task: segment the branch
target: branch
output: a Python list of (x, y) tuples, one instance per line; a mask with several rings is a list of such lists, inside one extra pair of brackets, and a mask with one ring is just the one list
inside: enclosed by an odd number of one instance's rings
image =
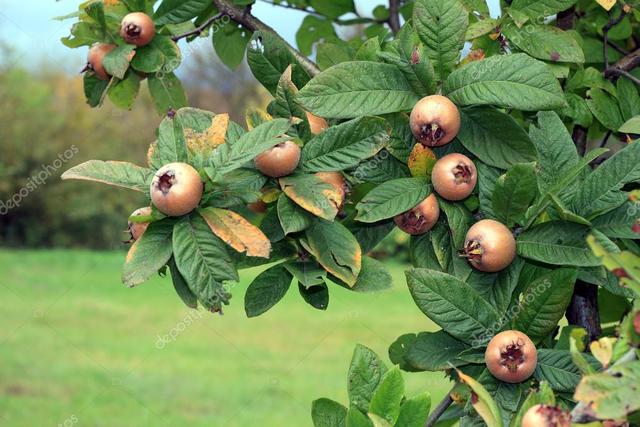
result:
[(213, 25), (214, 22), (223, 17), (223, 13), (218, 13), (206, 21), (200, 26), (190, 31), (186, 32), (182, 34), (173, 36), (172, 39), (175, 43), (181, 39), (194, 35), (201, 35), (209, 26)]
[(598, 298), (597, 300), (598, 289), (596, 285), (577, 280), (571, 302), (566, 312), (566, 316), (569, 324), (579, 326), (586, 329), (589, 341), (590, 342), (597, 340), (601, 333), (600, 318), (598, 308)]
[(390, 14), (388, 22), (390, 27), (394, 34), (396, 34), (399, 32), (401, 27), (400, 22), (400, 0), (389, 0), (389, 10)]
[(218, 10), (223, 16), (227, 16), (232, 20), (252, 32), (260, 31), (272, 34), (279, 38), (289, 51), (293, 54), (296, 59), (309, 75), (313, 77), (321, 72), (315, 63), (309, 59), (283, 39), (274, 29), (255, 17), (247, 10), (242, 10), (234, 6), (230, 0), (213, 0), (214, 3)]
[(429, 416), (425, 425), (425, 427), (431, 427), (435, 425), (439, 419), (453, 402), (453, 400), (450, 395), (453, 388), (443, 399)]
[(640, 80), (631, 74), (630, 71), (631, 71), (640, 65), (640, 49), (636, 49), (636, 50), (623, 57), (619, 61), (605, 69), (604, 74), (606, 78), (614, 79), (621, 76), (626, 77), (640, 87)]

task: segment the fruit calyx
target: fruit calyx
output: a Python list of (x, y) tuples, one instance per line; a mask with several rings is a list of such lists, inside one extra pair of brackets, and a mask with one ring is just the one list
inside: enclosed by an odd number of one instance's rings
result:
[(410, 234), (421, 234), (428, 222), (424, 215), (420, 213), (413, 210), (411, 210), (401, 215), (400, 220), (401, 228)]
[(463, 184), (467, 184), (472, 181), (473, 173), (472, 169), (466, 163), (460, 162), (453, 168), (452, 172), (455, 178), (455, 182), (459, 185), (465, 183)]
[(522, 347), (526, 344), (519, 338), (515, 341), (513, 341), (505, 347), (501, 349), (500, 354), (500, 364), (505, 367), (511, 372), (516, 372), (518, 369), (525, 361), (524, 352), (523, 354)]
[(443, 138), (445, 134), (443, 130), (437, 123), (432, 123), (423, 125), (420, 129), (419, 141), (424, 145), (433, 146)]
[(157, 189), (161, 191), (164, 195), (168, 194), (172, 187), (176, 181), (175, 176), (175, 172), (171, 171), (167, 171), (159, 177), (156, 185)]
[(135, 39), (139, 38), (142, 32), (142, 27), (134, 23), (128, 23), (123, 26), (123, 30), (129, 38), (134, 39)]
[(470, 240), (465, 243), (464, 249), (460, 252), (460, 256), (467, 259), (472, 264), (478, 265), (482, 262), (482, 258), (484, 251), (481, 244), (478, 240)]

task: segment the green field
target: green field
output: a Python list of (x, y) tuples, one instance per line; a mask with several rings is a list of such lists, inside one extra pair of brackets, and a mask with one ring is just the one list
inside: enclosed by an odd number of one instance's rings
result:
[[(309, 426), (311, 400), (327, 396), (346, 404), (346, 372), (355, 343), (367, 345), (388, 360), (387, 347), (399, 334), (431, 329), (433, 325), (418, 311), (406, 289), (401, 266), (393, 267), (395, 290), (375, 295), (354, 294), (333, 286), (329, 310), (319, 313), (304, 303), (294, 288), (273, 310), (255, 320), (245, 318), (242, 302), (244, 290), (257, 271), (245, 271), (224, 316), (186, 310), (175, 294), (169, 279), (158, 278), (135, 289), (127, 289), (120, 283), (119, 272), (124, 254), (111, 252), (53, 251), (34, 252), (0, 251), (0, 320), (0, 425), (13, 426), (76, 425), (105, 426)], [(409, 395), (429, 389), (437, 402), (449, 388), (441, 373), (404, 374)], [(159, 340), (173, 331), (174, 340)]]

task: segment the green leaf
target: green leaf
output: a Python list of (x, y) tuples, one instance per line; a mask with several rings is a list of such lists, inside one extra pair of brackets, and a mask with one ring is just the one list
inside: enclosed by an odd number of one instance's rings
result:
[(580, 214), (588, 219), (600, 215), (618, 207), (627, 199), (626, 195), (619, 191), (625, 184), (640, 180), (640, 143), (635, 142), (620, 150), (588, 176), (580, 186), (574, 199), (572, 206), (576, 213)]
[(377, 187), (368, 193), (360, 202), (356, 207), (358, 214), (356, 218), (358, 221), (370, 223), (393, 217), (408, 210), (412, 209), (425, 199), (431, 192), (431, 187), (427, 182), (425, 177), (417, 177), (415, 178), (402, 178), (389, 181)]
[(575, 123), (584, 127), (590, 127), (593, 121), (593, 117), (591, 112), (585, 99), (572, 93), (564, 93), (568, 105), (563, 108), (558, 110), (558, 113), (563, 117), (573, 120)]
[(312, 408), (312, 416), (314, 427), (346, 427), (347, 408), (332, 400), (324, 398), (313, 401)]
[(110, 82), (99, 79), (92, 73), (85, 73), (83, 77), (83, 86), (85, 97), (89, 106), (93, 108), (101, 106), (109, 83)]
[(617, 100), (600, 89), (591, 89), (588, 93), (589, 99), (587, 99), (587, 103), (591, 111), (598, 121), (606, 128), (613, 131), (617, 131), (624, 123), (624, 121)]
[(237, 69), (244, 59), (247, 45), (251, 37), (251, 33), (231, 20), (223, 26), (217, 28), (217, 33), (212, 37), (213, 45), (218, 56), (223, 63), (232, 70)]
[(307, 261), (289, 261), (284, 264), (285, 268), (289, 271), (300, 284), (308, 288), (324, 284), (326, 279), (327, 273), (318, 263), (313, 260)]
[(531, 282), (523, 294), (513, 322), (514, 328), (525, 333), (536, 343), (548, 336), (556, 328), (558, 323), (563, 317), (572, 297), (575, 282), (577, 278), (577, 270), (573, 269), (562, 268), (554, 270), (550, 273), (542, 276)]
[(285, 119), (276, 119), (264, 123), (256, 127), (252, 130), (242, 135), (239, 140), (232, 144), (222, 144), (215, 150), (210, 158), (210, 168), (207, 168), (207, 172), (213, 181), (218, 181), (226, 174), (243, 166), (248, 162), (252, 160), (260, 154), (285, 140), (282, 136), (288, 131), (291, 125), (289, 121)]
[(263, 272), (257, 276), (247, 289), (244, 302), (246, 315), (250, 318), (258, 316), (266, 312), (279, 302), (285, 295), (291, 284), (293, 277), (283, 265), (279, 264)]
[[(626, 78), (619, 78), (617, 82), (617, 97), (619, 102), (619, 106), (624, 120), (628, 121), (640, 115), (640, 96), (636, 87), (635, 84)], [(634, 133), (640, 133), (640, 131), (638, 131)]]
[(498, 312), (470, 286), (456, 277), (436, 271), (424, 269), (411, 269), (406, 272), (409, 289), (415, 302), (422, 312), (451, 335), (459, 340), (469, 344), (474, 343), (477, 339), (490, 331), (499, 320)]
[(318, 310), (327, 310), (329, 303), (329, 295), (328, 288), (326, 284), (317, 285), (306, 287), (301, 283), (299, 283), (299, 292), (304, 300), (310, 305), (314, 308)]
[[(578, 367), (573, 362), (570, 351), (560, 350), (554, 350), (542, 348), (538, 350), (538, 359), (535, 374), (535, 378), (541, 381), (547, 381), (555, 391), (573, 393), (578, 384), (582, 378), (582, 374)], [(580, 354), (589, 361), (591, 365), (598, 365), (594, 358), (586, 354)]]
[(349, 402), (359, 410), (367, 413), (370, 402), (383, 377), (387, 371), (387, 367), (377, 354), (365, 346), (358, 344), (354, 351), (348, 374), (348, 386)]
[(576, 70), (574, 74), (566, 81), (566, 90), (579, 93), (579, 89), (590, 89), (597, 88), (605, 91), (614, 96), (616, 96), (616, 88), (611, 81), (606, 79), (601, 71), (593, 67), (588, 67), (588, 68)]
[(321, 73), (309, 82), (298, 94), (298, 100), (304, 108), (321, 117), (332, 118), (350, 118), (371, 115), (376, 115), (411, 110), (418, 99), (404, 75), (396, 66), (374, 62), (360, 61), (342, 63), (334, 66)]
[(223, 242), (214, 235), (205, 221), (197, 213), (191, 216), (185, 216), (175, 225), (173, 233), (173, 250), (176, 263), (182, 275), (187, 282), (192, 293), (196, 295), (200, 303), (207, 309), (211, 311), (220, 311), (223, 304), (227, 305), (231, 296), (222, 283), (228, 281), (235, 281), (239, 279), (237, 270)]
[(296, 34), (296, 42), (301, 53), (306, 56), (311, 56), (313, 49), (313, 45), (317, 42), (323, 40), (330, 40), (338, 37), (337, 36), (331, 20), (326, 18), (308, 14), (302, 22)]
[(331, 222), (317, 218), (305, 232), (306, 240), (302, 242), (306, 250), (310, 252), (326, 270), (337, 277), (351, 287), (355, 286), (359, 274), (361, 270), (362, 260), (362, 254), (360, 246), (355, 238), (348, 229), (338, 222)]
[(453, 72), (445, 82), (444, 91), (451, 100), (459, 106), (474, 105), (491, 105), (528, 111), (545, 110), (561, 108), (565, 105), (564, 95), (557, 79), (544, 63), (534, 59), (525, 54), (512, 54), (495, 56), (471, 63)]
[(469, 25), (465, 35), (465, 40), (470, 41), (490, 33), (499, 25), (499, 21), (495, 19), (488, 18), (479, 20)]
[(162, 268), (168, 263), (172, 255), (172, 236), (174, 221), (169, 219), (151, 223), (141, 237), (131, 247), (127, 255), (122, 274), (122, 279), (123, 283), (130, 287), (143, 283), (155, 275)]
[(473, 218), (471, 213), (462, 203), (453, 203), (440, 199), (439, 204), (446, 216), (452, 236), (453, 241), (456, 249), (462, 249), (466, 236), (467, 232), (473, 223)]
[(312, 219), (311, 215), (297, 205), (286, 196), (283, 192), (278, 199), (277, 206), (278, 216), (285, 235), (302, 231), (309, 227)]
[(518, 254), (524, 257), (554, 265), (597, 266), (601, 264), (588, 247), (586, 241), (586, 237), (589, 232), (589, 227), (571, 222), (561, 221), (552, 221), (538, 225), (523, 233), (517, 239)]
[(640, 115), (634, 117), (630, 119), (626, 122), (620, 127), (619, 132), (633, 134), (640, 134)]
[(500, 170), (486, 165), (485, 163), (477, 163), (478, 177), (478, 184), (480, 204), (480, 212), (482, 212), (486, 218), (495, 219), (496, 217), (493, 212), (492, 203), (493, 195), (496, 183), (501, 174)]
[(158, 114), (164, 115), (171, 109), (177, 110), (188, 105), (186, 94), (179, 79), (172, 73), (163, 73), (165, 74), (149, 76), (148, 81), (149, 90)]
[(126, 109), (131, 109), (135, 101), (139, 91), (141, 79), (135, 72), (128, 72), (124, 80), (118, 80), (111, 84), (108, 90), (108, 96), (112, 103), (119, 108)]
[(169, 265), (173, 285), (175, 290), (177, 294), (187, 307), (194, 309), (198, 308), (197, 307), (197, 298), (192, 292), (189, 288), (188, 284), (180, 272), (175, 262), (173, 256), (170, 260)]
[(387, 150), (382, 150), (374, 157), (359, 164), (350, 174), (356, 183), (363, 183), (382, 184), (388, 181), (400, 178), (407, 178), (411, 176), (410, 172), (406, 164), (396, 159)]
[(640, 237), (638, 233), (634, 231), (634, 226), (640, 217), (640, 204), (629, 201), (614, 210), (595, 218), (592, 222), (593, 227), (605, 235), (610, 238), (631, 239), (637, 239)]
[(129, 68), (132, 53), (136, 46), (133, 45), (124, 44), (126, 45), (119, 46), (114, 49), (105, 56), (103, 64), (108, 74), (122, 80)]
[(464, 45), (468, 22), (468, 13), (458, 0), (443, 0), (439, 1), (417, 0), (414, 5), (413, 16), (413, 21), (418, 34), (427, 48), (427, 54), (433, 64), (438, 81), (444, 81), (460, 59), (460, 52)]
[(389, 289), (393, 286), (393, 280), (391, 275), (384, 263), (368, 256), (364, 256), (362, 260), (360, 273), (352, 290), (356, 292), (364, 293), (377, 292)]
[(426, 423), (431, 405), (431, 398), (430, 393), (426, 392), (405, 400), (402, 404), (396, 426), (401, 427), (423, 427)]
[(324, 182), (314, 175), (301, 174), (299, 175), (292, 175), (279, 180), (282, 189), (285, 194), (299, 206), (316, 216), (328, 220), (333, 220), (338, 213), (339, 197), (334, 187)]
[(546, 17), (568, 9), (578, 0), (514, 0), (511, 6), (511, 8), (527, 15), (532, 18), (538, 18)]
[[(545, 194), (564, 176), (566, 171), (578, 164), (579, 160), (578, 154), (574, 143), (567, 129), (555, 112), (539, 112), (537, 115), (538, 122), (536, 127), (535, 123), (530, 127), (529, 134), (537, 149), (539, 160), (537, 170), (537, 177), (538, 187), (541, 193)], [(569, 186), (567, 191), (575, 189), (575, 184)]]
[(373, 156), (385, 146), (389, 140), (385, 120), (381, 118), (363, 117), (331, 127), (314, 138), (303, 147), (301, 159), (301, 170), (305, 172), (327, 172), (346, 169), (358, 165), (361, 161)]
[(526, 132), (511, 116), (491, 107), (472, 107), (461, 110), (462, 125), (457, 138), (464, 146), (485, 164), (503, 169), (507, 169), (519, 163), (525, 163), (535, 161), (537, 157), (535, 148)]
[(163, 0), (152, 17), (157, 25), (162, 25), (172, 23), (181, 23), (195, 18), (209, 6), (210, 2), (209, 0)]
[[(502, 427), (503, 423), (500, 410), (492, 396), (493, 395), (498, 395), (495, 397), (500, 397), (494, 389), (492, 394), (479, 382), (458, 370), (457, 372), (461, 381), (470, 387), (475, 397), (470, 401), (475, 410), (482, 418), (488, 426)], [(510, 396), (512, 402), (517, 400)]]
[(376, 427), (370, 419), (359, 410), (355, 407), (351, 407), (348, 411), (347, 417), (347, 421), (346, 426), (349, 427)]
[(299, 63), (288, 48), (285, 42), (278, 36), (269, 32), (256, 31), (253, 35), (247, 47), (247, 61), (255, 77), (270, 93), (275, 94), (281, 76), (290, 65), (293, 65), (292, 80), (296, 87), (301, 88), (308, 82), (309, 77), (299, 64)]
[(387, 372), (380, 383), (372, 397), (369, 408), (369, 413), (377, 415), (385, 420), (391, 425), (395, 425), (400, 412), (400, 408), (404, 395), (404, 382), (400, 369), (396, 367)]
[(314, 10), (321, 14), (326, 16), (331, 19), (337, 18), (347, 13), (351, 12), (355, 12), (355, 6), (353, 0), (333, 0), (329, 2), (322, 0), (310, 0), (310, 3)]
[(382, 221), (373, 224), (369, 224), (358, 222), (353, 222), (348, 224), (348, 227), (357, 239), (362, 249), (363, 254), (372, 251), (394, 228), (396, 224), (392, 221)]
[(122, 187), (138, 191), (148, 194), (153, 174), (151, 170), (134, 165), (126, 162), (90, 160), (74, 167), (68, 170), (62, 174), (61, 179), (66, 180), (72, 179), (77, 180), (87, 180), (115, 186)]
[(585, 59), (582, 49), (572, 34), (548, 25), (528, 24), (520, 28), (514, 24), (501, 26), (501, 29), (508, 40), (520, 49), (535, 58), (547, 61), (556, 62), (579, 63), (584, 63)]
[(410, 344), (404, 357), (405, 361), (414, 369), (422, 371), (438, 371), (450, 368), (456, 361), (456, 357), (462, 352), (469, 348), (466, 344), (453, 337), (443, 330), (435, 332), (423, 332), (417, 335), (414, 341)]
[(510, 227), (520, 223), (530, 204), (537, 195), (537, 186), (535, 165), (531, 163), (515, 165), (505, 174), (500, 177), (496, 183), (493, 195), (493, 211), (499, 221)]

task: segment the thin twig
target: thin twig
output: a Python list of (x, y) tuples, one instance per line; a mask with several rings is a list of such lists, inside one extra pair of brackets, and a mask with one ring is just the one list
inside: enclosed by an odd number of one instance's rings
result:
[(607, 144), (609, 139), (612, 134), (612, 132), (610, 129), (606, 134), (604, 138), (603, 139), (600, 144), (600, 148), (604, 148)]
[[(388, 21), (384, 20), (379, 20), (370, 18), (362, 17), (355, 11), (356, 18), (348, 19), (344, 19), (336, 18), (332, 21), (341, 26), (347, 26), (359, 24), (378, 23), (384, 23)], [(259, 0), (264, 3), (275, 7), (279, 7), (297, 11), (310, 14), (316, 16), (320, 17), (327, 18), (326, 16), (321, 14), (314, 10), (306, 7), (298, 6), (286, 3), (276, 3), (270, 0)]]
[(200, 26), (190, 31), (186, 32), (182, 34), (173, 36), (172, 39), (175, 43), (181, 39), (194, 35), (200, 35), (210, 26), (219, 19), (223, 17), (223, 13), (218, 13), (210, 18), (206, 21)]
[(623, 70), (617, 69), (614, 68), (607, 71), (610, 76), (623, 76), (631, 81), (637, 85), (640, 86), (640, 79), (637, 78), (628, 72)]
[(389, 0), (389, 13), (390, 13), (388, 22), (390, 27), (394, 34), (397, 34), (400, 30), (401, 25), (400, 24), (400, 0)]
[(242, 10), (233, 5), (231, 0), (213, 0), (213, 1), (219, 12), (228, 17), (235, 22), (252, 32), (260, 31), (267, 32), (279, 38), (286, 47), (293, 55), (307, 73), (312, 77), (320, 73), (318, 66), (312, 61), (292, 46), (285, 40), (272, 28), (251, 14), (249, 10)]
[(439, 419), (453, 402), (453, 400), (450, 395), (451, 393), (450, 391), (442, 400), (430, 415), (427, 420), (425, 427), (431, 427), (435, 425)]
[(603, 28), (603, 37), (604, 41), (603, 46), (603, 52), (604, 58), (605, 68), (609, 68), (608, 50), (609, 44), (608, 33), (613, 27), (617, 25), (623, 20), (627, 13), (623, 7), (618, 17), (614, 19), (612, 14), (613, 13), (609, 12), (609, 21)]

